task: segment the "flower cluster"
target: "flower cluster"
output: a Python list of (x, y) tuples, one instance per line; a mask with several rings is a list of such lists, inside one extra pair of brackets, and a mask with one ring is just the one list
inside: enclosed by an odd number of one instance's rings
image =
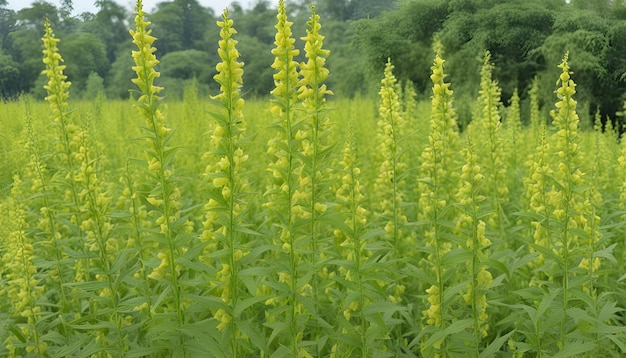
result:
[(279, 118), (284, 119), (288, 115), (287, 111), (291, 110), (291, 105), (293, 105), (297, 96), (296, 88), (299, 76), (297, 70), (298, 63), (294, 61), (294, 57), (299, 56), (299, 50), (294, 48), (295, 40), (292, 36), (292, 32), (291, 27), (294, 23), (287, 20), (287, 15), (283, 0), (281, 0), (277, 17), (278, 22), (275, 27), (277, 31), (274, 44), (277, 46), (270, 51), (275, 57), (271, 67), (277, 71), (273, 76), (275, 87), (271, 92), (274, 97), (286, 100), (290, 106), (283, 109), (279, 104), (273, 105), (271, 109), (272, 113)]
[(68, 107), (67, 100), (69, 97), (69, 88), (71, 83), (66, 81), (67, 77), (63, 72), (66, 66), (61, 64), (64, 61), (59, 53), (57, 45), (59, 39), (55, 38), (53, 31), (47, 18), (44, 24), (45, 30), (45, 34), (42, 39), (44, 44), (43, 56), (43, 61), (47, 68), (42, 73), (48, 77), (48, 84), (43, 87), (49, 92), (45, 99), (50, 103), (50, 107), (56, 122), (60, 122)]
[(488, 317), (487, 310), (487, 299), (484, 291), (490, 287), (493, 280), (490, 272), (486, 270), (484, 263), (488, 255), (486, 249), (491, 245), (491, 241), (486, 237), (486, 223), (479, 219), (480, 203), (486, 199), (482, 192), (484, 178), (471, 142), (471, 138), (468, 133), (468, 144), (464, 151), (466, 163), (462, 168), (461, 185), (457, 194), (457, 200), (460, 204), (462, 212), (457, 223), (458, 232), (467, 236), (466, 248), (472, 252), (472, 258), (468, 264), (472, 279), (466, 287), (468, 291), (463, 296), (465, 302), (471, 305), (475, 321), (475, 335), (487, 336), (489, 326), (486, 322)]
[(298, 98), (302, 100), (305, 107), (310, 112), (314, 113), (319, 111), (320, 107), (324, 105), (325, 101), (324, 96), (333, 94), (323, 82), (328, 78), (329, 70), (325, 67), (326, 59), (329, 55), (330, 51), (322, 48), (324, 37), (319, 33), (321, 26), (319, 21), (320, 17), (315, 11), (314, 6), (311, 6), (311, 17), (307, 24), (309, 28), (306, 31), (307, 35), (301, 38), (305, 43), (305, 56), (308, 60), (300, 64), (300, 74), (302, 77), (299, 83)]
[[(540, 143), (536, 148), (536, 152), (529, 159), (526, 163), (529, 175), (523, 179), (525, 190), (525, 195), (528, 205), (528, 210), (541, 215), (542, 219), (532, 220), (530, 223), (533, 229), (532, 235), (535, 245), (546, 248), (551, 246), (550, 222), (553, 210), (554, 198), (555, 193), (549, 182), (548, 178), (553, 174), (549, 159), (550, 147), (546, 137), (546, 127), (543, 123), (541, 130), (541, 139)], [(538, 256), (532, 263), (536, 267), (543, 265), (544, 259), (543, 253)]]
[(404, 180), (401, 175), (407, 168), (407, 164), (400, 161), (402, 151), (399, 147), (401, 136), (401, 130), (404, 126), (404, 120), (401, 115), (401, 108), (396, 88), (397, 80), (393, 73), (393, 67), (390, 58), (386, 65), (379, 93), (381, 100), (379, 111), (378, 130), (377, 134), (379, 146), (379, 159), (380, 163), (378, 175), (374, 184), (374, 189), (378, 196), (377, 212), (386, 220), (385, 230), (391, 239), (394, 249), (399, 250), (400, 226), (407, 222), (407, 217), (402, 214), (402, 209)]
[(432, 270), (437, 280), (437, 284), (426, 289), (428, 306), (422, 313), (427, 325), (441, 327), (443, 323), (442, 308), (442, 290), (445, 286), (443, 280), (444, 268), (441, 261), (446, 252), (450, 251), (452, 247), (451, 243), (444, 239), (445, 235), (442, 231), (444, 228), (441, 223), (445, 220), (443, 213), (444, 209), (453, 198), (453, 189), (458, 178), (458, 173), (450, 169), (455, 167), (458, 136), (455, 111), (452, 105), (453, 91), (449, 88), (451, 84), (445, 82), (444, 61), (438, 53), (431, 68), (432, 73), (430, 77), (433, 84), (432, 90), (430, 132), (427, 145), (422, 152), (421, 157), (420, 175), (428, 180), (418, 184), (419, 200), (419, 209), (418, 218), (430, 222), (424, 233), (426, 246), (433, 249), (424, 262), (428, 265), (427, 269)]
[[(317, 216), (326, 213), (327, 206), (320, 202), (322, 187), (319, 183), (329, 174), (325, 168), (321, 168), (324, 155), (329, 147), (324, 143), (325, 131), (329, 127), (329, 122), (325, 112), (326, 102), (325, 95), (333, 95), (324, 82), (329, 74), (329, 70), (325, 67), (330, 51), (322, 48), (324, 37), (320, 33), (321, 25), (319, 21), (320, 17), (315, 11), (315, 7), (311, 5), (311, 18), (307, 23), (308, 27), (306, 31), (307, 35), (301, 38), (305, 43), (305, 56), (307, 61), (300, 64), (300, 80), (298, 84), (298, 98), (304, 106), (307, 118), (304, 128), (296, 132), (295, 139), (300, 142), (302, 154), (311, 159), (306, 161), (298, 179), (300, 189), (294, 192), (294, 201), (303, 204), (295, 206), (300, 218), (314, 221)], [(318, 240), (314, 236), (313, 240)]]
[[(348, 230), (344, 231), (336, 228), (334, 233), (340, 244), (342, 256), (354, 265), (350, 267), (339, 267), (339, 271), (344, 278), (348, 281), (357, 282), (361, 279), (361, 274), (362, 265), (370, 254), (365, 248), (366, 242), (361, 237), (363, 229), (367, 222), (367, 210), (363, 207), (365, 196), (362, 194), (363, 186), (360, 182), (360, 170), (356, 163), (356, 150), (354, 141), (351, 137), (343, 151), (343, 158), (340, 164), (343, 169), (340, 175), (341, 186), (336, 190), (335, 195), (339, 205), (334, 210), (348, 214), (344, 222)], [(364, 309), (360, 306), (358, 301), (353, 301), (343, 310), (344, 317), (349, 320), (353, 312)]]
[[(244, 101), (240, 96), (240, 92), (243, 82), (243, 63), (238, 60), (240, 56), (236, 46), (238, 42), (233, 37), (237, 32), (233, 26), (234, 22), (229, 17), (228, 9), (222, 14), (223, 20), (217, 22), (220, 32), (220, 39), (218, 43), (218, 55), (222, 61), (215, 66), (218, 72), (213, 78), (220, 86), (220, 93), (211, 98), (220, 102), (222, 112), (215, 115), (216, 123), (210, 142), (212, 150), (204, 155), (203, 160), (210, 162), (206, 169), (206, 175), (210, 178), (212, 186), (219, 192), (210, 198), (205, 206), (206, 212), (206, 219), (204, 223), (203, 240), (215, 239), (216, 232), (225, 237), (234, 234), (231, 227), (226, 227), (225, 223), (218, 223), (220, 213), (224, 210), (235, 219), (242, 213), (244, 206), (239, 197), (249, 186), (242, 176), (237, 174), (243, 172), (243, 166), (248, 157), (240, 146), (244, 130), (243, 125), (243, 115)], [(207, 246), (210, 251), (217, 249), (217, 240)]]
[(486, 50), (481, 71), (481, 84), (478, 101), (478, 112), (477, 123), (469, 132), (473, 138), (482, 138), (486, 136), (487, 140), (477, 142), (477, 151), (479, 158), (479, 163), (484, 171), (485, 179), (485, 185), (493, 212), (488, 219), (489, 226), (500, 227), (502, 219), (501, 215), (503, 203), (507, 202), (509, 193), (508, 184), (508, 178), (504, 161), (505, 155), (501, 127), (501, 118), (499, 112), (501, 90), (496, 81), (492, 79), (493, 66), (490, 53)]
[(553, 252), (562, 254), (562, 250), (569, 250), (582, 244), (580, 235), (572, 234), (571, 229), (580, 228), (591, 236), (598, 237), (592, 232), (596, 230), (590, 224), (592, 205), (587, 194), (588, 189), (580, 190), (588, 185), (588, 180), (580, 168), (581, 160), (579, 150), (581, 139), (578, 132), (579, 118), (576, 112), (576, 102), (573, 98), (576, 85), (571, 78), (568, 62), (568, 54), (567, 53), (559, 66), (562, 70), (558, 82), (562, 85), (555, 91), (559, 100), (555, 105), (557, 110), (552, 110), (553, 123), (557, 130), (553, 137), (556, 162), (556, 168), (554, 177), (560, 184), (557, 194), (554, 213), (557, 220), (561, 222), (563, 227), (561, 234), (562, 240), (556, 243)]
[[(42, 307), (37, 305), (38, 300), (44, 296), (44, 288), (36, 277), (37, 269), (34, 263), (34, 248), (32, 239), (28, 237), (25, 231), (27, 227), (25, 209), (20, 202), (24, 196), (21, 179), (16, 175), (13, 179), (13, 189), (5, 207), (0, 209), (3, 213), (6, 209), (7, 220), (10, 230), (4, 242), (4, 248), (1, 260), (6, 281), (1, 290), (5, 293), (11, 308), (12, 314), (18, 320), (26, 319), (26, 324), (20, 324), (21, 340), (28, 339), (27, 352), (35, 352), (39, 357), (44, 355), (48, 345), (41, 339), (37, 326), (38, 318), (42, 313)], [(7, 343), (10, 350), (14, 351), (13, 336)]]

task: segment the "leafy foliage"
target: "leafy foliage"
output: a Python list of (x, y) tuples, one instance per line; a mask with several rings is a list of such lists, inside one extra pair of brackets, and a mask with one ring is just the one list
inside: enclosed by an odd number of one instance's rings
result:
[[(389, 58), (380, 80), (380, 100), (330, 98), (332, 50), (327, 50), (326, 27), (313, 7), (299, 46), (285, 1), (280, 3), (275, 26), (272, 101), (246, 101), (244, 68), (233, 18), (243, 13), (224, 11), (217, 27), (216, 95), (204, 102), (193, 79), (185, 86), (183, 102), (163, 99), (155, 35), (138, 0), (132, 42), (133, 101), (70, 101), (70, 84), (59, 43), (48, 21), (43, 28), (46, 104), (25, 97), (0, 107), (1, 162), (0, 191), (0, 270), (1, 355), (66, 357), (145, 356), (391, 357), (396, 356), (620, 356), (626, 354), (624, 225), (626, 188), (626, 141), (597, 114), (593, 131), (582, 129), (578, 110), (576, 76), (567, 53), (560, 63), (555, 98), (550, 124), (539, 114), (540, 81), (534, 81), (529, 106), (515, 96), (505, 116), (489, 55), (485, 55), (473, 121), (464, 132), (458, 130), (452, 82), (445, 80), (443, 52), (439, 44), (431, 72), (432, 100), (419, 102), (411, 84), (399, 85)], [(478, 11), (478, 2), (451, 2), (465, 11)]]

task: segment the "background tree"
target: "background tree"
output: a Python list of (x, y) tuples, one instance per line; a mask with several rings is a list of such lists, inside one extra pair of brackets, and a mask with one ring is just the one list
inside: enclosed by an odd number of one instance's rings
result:
[(155, 34), (159, 33), (159, 41), (155, 44), (158, 49), (161, 57), (170, 52), (193, 49), (208, 50), (208, 48), (203, 48), (203, 44), (208, 45), (205, 41), (205, 35), (210, 27), (214, 27), (215, 17), (213, 11), (203, 7), (195, 0), (175, 0), (171, 2), (162, 2), (157, 5), (157, 10), (148, 18), (153, 24), (152, 30)]
[[(125, 8), (112, 0), (98, 0), (94, 3), (98, 7), (98, 11), (91, 23), (94, 31), (88, 31), (98, 36), (101, 41), (105, 44), (108, 61), (111, 63), (115, 60), (115, 56), (123, 43), (127, 42), (129, 24), (127, 20), (129, 15)], [(106, 28), (106, 32), (101, 30)]]
[(384, 13), (380, 16), (372, 19), (368, 18), (360, 20), (355, 23), (357, 35), (358, 48), (363, 50), (369, 61), (369, 67), (375, 74), (382, 73), (388, 58), (391, 58), (395, 68), (394, 72), (400, 80), (410, 80), (415, 84), (419, 92), (425, 92), (429, 87), (430, 80), (425, 74), (429, 73), (432, 60), (431, 42), (434, 34), (442, 29), (444, 22), (448, 16), (448, 3), (443, 0), (416, 0), (401, 4), (400, 10)]
[(166, 95), (176, 98), (181, 98), (184, 88), (191, 80), (196, 79), (199, 87), (199, 92), (206, 94), (209, 93), (209, 85), (215, 90), (219, 89), (212, 85), (211, 79), (216, 72), (215, 67), (208, 65), (219, 61), (207, 52), (193, 49), (171, 52), (162, 57), (160, 66), (163, 77), (162, 81), (166, 91)]
[(5, 99), (14, 99), (20, 92), (20, 72), (18, 64), (13, 60), (11, 56), (2, 53), (0, 48), (0, 98)]
[(78, 91), (84, 90), (87, 79), (92, 72), (97, 73), (100, 77), (104, 77), (108, 72), (110, 65), (106, 55), (106, 46), (98, 37), (90, 33), (79, 32), (68, 35), (58, 43), (59, 50), (63, 55), (67, 67), (65, 72), (72, 84)]

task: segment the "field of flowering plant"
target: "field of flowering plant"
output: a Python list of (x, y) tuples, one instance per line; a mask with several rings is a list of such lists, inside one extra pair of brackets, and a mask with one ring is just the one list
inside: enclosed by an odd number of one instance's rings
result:
[(542, 101), (550, 104), (550, 116), (543, 116), (536, 83), (529, 91), (529, 111), (522, 111), (517, 91), (505, 109), (488, 51), (485, 55), (471, 123), (460, 132), (455, 111), (453, 85), (446, 81), (443, 53), (436, 49), (431, 70), (432, 96), (419, 101), (411, 83), (398, 83), (391, 58), (386, 65), (377, 99), (337, 99), (325, 83), (329, 75), (322, 25), (313, 7), (303, 42), (302, 63), (283, 0), (278, 7), (273, 65), (275, 87), (268, 100), (245, 101), (241, 92), (246, 66), (239, 60), (234, 19), (224, 10), (217, 51), (222, 62), (215, 64), (220, 92), (209, 99), (199, 98), (196, 87), (186, 87), (183, 102), (168, 102), (160, 94), (156, 38), (138, 0), (134, 29), (130, 31), (135, 75), (131, 101), (70, 101), (71, 88), (53, 30), (48, 23), (43, 38), (47, 97), (44, 102), (27, 96), (0, 107), (0, 185), (1, 356), (76, 357), (618, 357), (626, 354), (626, 143), (608, 120), (604, 126), (598, 116), (594, 130), (581, 130), (577, 112), (575, 73), (564, 54), (553, 98)]

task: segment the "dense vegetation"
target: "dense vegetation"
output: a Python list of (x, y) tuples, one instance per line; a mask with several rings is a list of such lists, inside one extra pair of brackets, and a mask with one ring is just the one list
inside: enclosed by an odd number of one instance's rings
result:
[[(514, 89), (519, 88), (522, 101), (528, 101), (526, 94), (535, 76), (541, 83), (541, 99), (550, 95), (550, 85), (557, 74), (555, 67), (566, 50), (571, 52), (570, 62), (577, 72), (583, 125), (591, 126), (596, 109), (614, 121), (626, 96), (623, 78), (626, 71), (624, 56), (626, 39), (626, 4), (620, 0), (573, 0), (567, 3), (563, 0), (422, 0), (400, 1), (352, 0), (321, 0), (316, 2), (318, 11), (325, 20), (329, 48), (333, 53), (327, 64), (333, 75), (327, 80), (339, 96), (346, 97), (375, 93), (379, 74), (389, 56), (396, 66), (396, 75), (401, 82), (408, 80), (415, 85), (418, 94), (428, 96), (429, 84), (423, 73), (429, 69), (432, 44), (435, 38), (442, 42), (448, 63), (450, 77), (464, 93), (459, 98), (459, 122), (463, 128), (471, 118), (471, 93), (476, 92), (483, 50), (490, 50), (495, 66), (494, 75), (503, 90), (504, 103), (508, 105)], [(94, 98), (97, 92), (104, 91), (108, 98), (127, 98), (126, 84), (132, 77), (127, 54), (131, 49), (125, 38), (133, 15), (115, 0), (96, 0), (97, 12), (71, 17), (72, 0), (65, 0), (60, 8), (44, 1), (36, 2), (17, 12), (7, 9), (5, 0), (0, 0), (0, 97), (11, 100), (23, 92), (43, 97), (41, 67), (37, 59), (40, 49), (38, 41), (44, 19), (48, 19), (63, 40), (59, 45), (69, 66), (67, 74), (77, 91), (85, 98)], [(181, 98), (185, 86), (196, 80), (200, 94), (214, 93), (217, 88), (210, 80), (216, 71), (203, 63), (215, 63), (218, 59), (212, 48), (218, 37), (218, 31), (212, 25), (223, 9), (204, 8), (195, 0), (162, 1), (147, 17), (161, 35), (157, 43), (161, 60), (161, 82), (170, 98)], [(272, 87), (270, 65), (272, 61), (273, 29), (271, 25), (277, 3), (267, 0), (259, 0), (249, 9), (242, 8), (236, 1), (231, 4), (230, 13), (239, 19), (239, 46), (248, 69), (243, 91), (250, 97), (266, 97)], [(289, 1), (290, 16), (299, 24), (304, 24), (308, 15), (308, 0)], [(297, 41), (304, 35), (305, 26), (299, 25), (293, 28)]]
[[(539, 77), (526, 88), (512, 89), (509, 108), (502, 106), (503, 88), (495, 78), (506, 71), (497, 66), (497, 52), (481, 50), (475, 85), (450, 82), (443, 32), (428, 53), (430, 65), (418, 78), (428, 79), (429, 100), (420, 100), (413, 84), (395, 77), (403, 65), (389, 55), (380, 69), (377, 98), (340, 96), (332, 85), (330, 42), (325, 21), (311, 6), (299, 43), (284, 1), (263, 26), (274, 26), (268, 69), (253, 68), (269, 77), (269, 98), (245, 99), (247, 74), (237, 16), (245, 13), (224, 11), (211, 31), (218, 33), (207, 68), (215, 68), (209, 85), (199, 77), (183, 83), (182, 99), (164, 97), (166, 80), (159, 82), (166, 56), (160, 59), (159, 38), (173, 36), (149, 21), (138, 0), (126, 54), (132, 77), (122, 88), (131, 93), (131, 100), (107, 99), (100, 90), (91, 98), (72, 98), (81, 88), (68, 80), (72, 70), (52, 22), (42, 20), (44, 100), (27, 94), (0, 107), (0, 271), (0, 356), (76, 357), (456, 357), (618, 357), (626, 354), (626, 142), (609, 120), (603, 126), (600, 112), (595, 113), (593, 128), (581, 129), (578, 96), (585, 91), (576, 82), (575, 53), (564, 51), (554, 65), (556, 75), (547, 84)], [(465, 96), (471, 118), (460, 129), (456, 98)], [(180, 50), (195, 61), (205, 61), (200, 50)], [(349, 19), (357, 10), (347, 7), (336, 11)], [(214, 90), (210, 99), (200, 93), (202, 87)]]

